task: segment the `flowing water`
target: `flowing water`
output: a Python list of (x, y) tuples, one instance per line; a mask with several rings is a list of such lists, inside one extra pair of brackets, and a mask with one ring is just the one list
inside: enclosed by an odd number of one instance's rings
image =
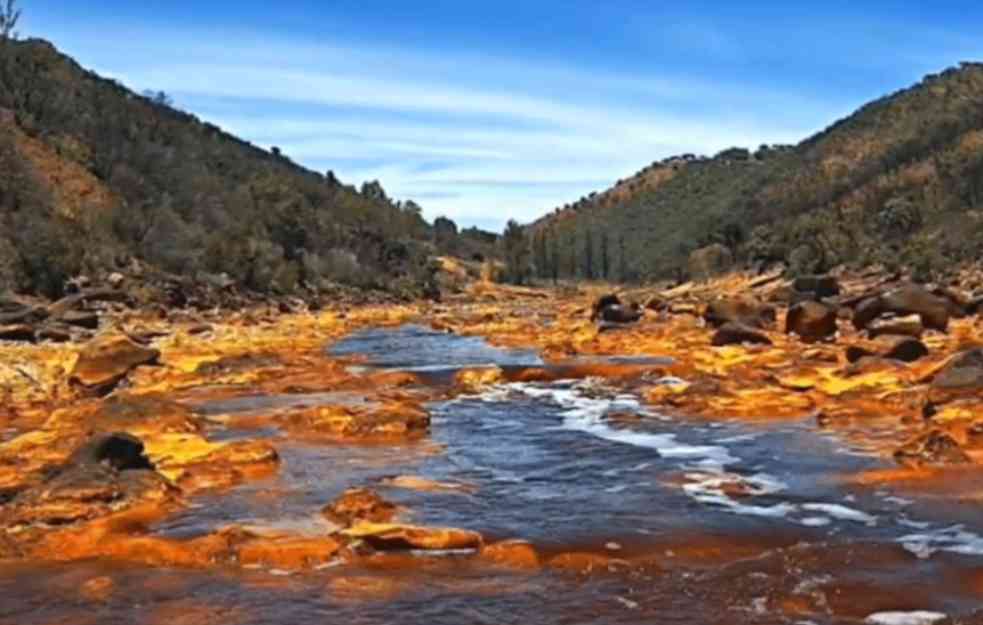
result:
[[(203, 500), (156, 529), (165, 535), (196, 536), (229, 523), (271, 525), (314, 534), (328, 529), (316, 511), (348, 487), (369, 485), (408, 510), (411, 523), (476, 529), (490, 539), (521, 538), (532, 542), (545, 558), (569, 552), (604, 556), (606, 564), (586, 576), (548, 569), (534, 574), (491, 568), (462, 553), (414, 554), (380, 567), (341, 566), (305, 575), (286, 576), (277, 571), (195, 573), (145, 568), (111, 569), (119, 590), (96, 605), (71, 592), (80, 582), (110, 570), (106, 563), (0, 569), (0, 622), (28, 625), (50, 623), (490, 623), (860, 623), (871, 614), (891, 624), (930, 622), (944, 614), (961, 623), (983, 622), (983, 613), (975, 613), (983, 587), (983, 517), (973, 505), (903, 497), (889, 489), (847, 488), (841, 476), (890, 464), (804, 422), (761, 425), (689, 422), (646, 412), (635, 397), (595, 379), (536, 384), (503, 384), (482, 394), (431, 404), (432, 434), (428, 440), (396, 446), (329, 446), (276, 439), (284, 464), (278, 476)], [(480, 341), (412, 327), (358, 333), (331, 348), (335, 356), (365, 355), (368, 366), (421, 372), (431, 384), (445, 383), (461, 367), (499, 366), (507, 369), (544, 365), (535, 353), (497, 350)], [(328, 394), (286, 398), (259, 396), (201, 405), (198, 409), (210, 415), (258, 411), (282, 405), (359, 402), (359, 396)], [(391, 487), (388, 478), (409, 474), (460, 486), (443, 492), (419, 492)], [(236, 437), (242, 433), (217, 430), (215, 437)]]

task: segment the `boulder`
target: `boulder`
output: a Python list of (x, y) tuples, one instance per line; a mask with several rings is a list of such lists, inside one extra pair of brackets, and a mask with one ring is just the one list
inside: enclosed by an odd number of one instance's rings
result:
[(689, 274), (692, 279), (706, 279), (725, 272), (732, 268), (734, 261), (733, 255), (730, 249), (720, 244), (714, 244), (691, 252), (688, 263)]
[(139, 345), (124, 335), (108, 335), (89, 342), (81, 352), (70, 376), (70, 383), (99, 394), (105, 394), (112, 390), (135, 368), (142, 365), (156, 364), (160, 356), (160, 351)]
[(884, 306), (880, 297), (873, 297), (862, 300), (855, 308), (852, 319), (852, 322), (856, 330), (860, 331), (866, 329), (867, 325), (880, 316), (884, 311)]
[(144, 444), (140, 439), (125, 433), (114, 433), (95, 436), (75, 451), (69, 459), (69, 465), (77, 466), (90, 465), (103, 465), (119, 471), (142, 469), (151, 470), (155, 467), (144, 454)]
[(592, 308), (591, 321), (595, 321), (600, 318), (603, 310), (612, 306), (621, 306), (622, 302), (620, 298), (617, 294), (608, 294), (599, 298), (593, 303)]
[(834, 277), (827, 275), (800, 276), (793, 283), (793, 287), (797, 292), (811, 294), (817, 299), (837, 296), (841, 293), (841, 289), (838, 280)]
[(762, 328), (775, 322), (776, 317), (775, 308), (750, 299), (736, 298), (719, 298), (713, 300), (708, 304), (703, 318), (712, 326), (719, 327), (730, 322), (758, 328)]
[(881, 300), (885, 311), (894, 313), (898, 315), (918, 315), (926, 328), (947, 332), (950, 314), (945, 301), (918, 285), (909, 284), (898, 288), (882, 296)]
[(837, 330), (837, 310), (820, 303), (811, 301), (807, 301), (794, 305), (788, 312), (786, 320), (786, 334), (796, 334), (806, 341), (816, 341), (828, 338), (836, 334)]
[(737, 323), (726, 323), (714, 335), (712, 341), (713, 346), (723, 346), (741, 344), (745, 343), (771, 345), (772, 341), (764, 334), (756, 329)]
[(867, 325), (867, 331), (871, 338), (875, 338), (886, 335), (903, 336), (907, 336), (915, 338), (920, 338), (925, 330), (922, 322), (922, 318), (917, 315), (910, 315), (905, 317), (886, 317), (880, 318), (872, 322)]
[(968, 295), (953, 287), (939, 286), (931, 290), (932, 294), (938, 298), (944, 303), (951, 318), (963, 318), (975, 313), (974, 303), (973, 299)]
[(936, 375), (930, 383), (928, 402), (933, 405), (945, 403), (954, 399), (967, 396), (975, 397), (983, 393), (983, 348), (974, 348), (954, 356)]
[(884, 358), (910, 363), (921, 359), (929, 355), (928, 349), (923, 342), (914, 337), (906, 336), (886, 336), (882, 342), (886, 350), (882, 354)]
[(398, 512), (395, 505), (385, 500), (373, 491), (361, 488), (347, 490), (334, 501), (322, 510), (322, 514), (329, 520), (343, 527), (350, 527), (357, 522), (384, 523), (390, 523)]
[(621, 305), (611, 305), (604, 308), (600, 311), (600, 320), (607, 323), (624, 324), (634, 323), (640, 320), (643, 316), (643, 311), (637, 304), (633, 303), (627, 306)]
[(865, 358), (878, 357), (876, 352), (861, 346), (852, 345), (848, 347), (845, 354), (848, 363), (852, 364), (856, 363)]
[(144, 446), (140, 440), (126, 434), (97, 434), (75, 450), (64, 464), (50, 472), (44, 481), (21, 492), (7, 505), (0, 509), (0, 524), (9, 527), (39, 524), (48, 526), (61, 525), (94, 519), (116, 513), (140, 501), (172, 502), (177, 500), (178, 490), (158, 473), (144, 454)]

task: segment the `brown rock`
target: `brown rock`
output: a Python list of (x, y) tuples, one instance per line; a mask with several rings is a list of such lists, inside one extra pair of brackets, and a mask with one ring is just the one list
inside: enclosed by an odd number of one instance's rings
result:
[(866, 329), (867, 325), (880, 316), (884, 311), (884, 307), (883, 303), (879, 297), (873, 297), (861, 301), (856, 307), (853, 314), (852, 323), (857, 331)]
[(643, 312), (639, 306), (635, 303), (628, 305), (613, 305), (603, 308), (600, 312), (600, 318), (602, 322), (620, 324), (627, 324), (636, 322), (643, 317)]
[(34, 327), (23, 324), (17, 325), (0, 326), (0, 341), (23, 342), (27, 342), (32, 343), (36, 342), (36, 337)]
[(357, 488), (346, 491), (333, 502), (322, 510), (322, 514), (331, 521), (345, 527), (349, 527), (357, 522), (364, 521), (375, 523), (390, 523), (397, 513), (397, 506), (385, 500), (375, 492), (367, 489)]
[(599, 319), (603, 310), (612, 306), (621, 306), (622, 304), (620, 297), (616, 294), (607, 294), (597, 299), (592, 306), (591, 321), (595, 321)]
[(864, 347), (854, 345), (848, 347), (846, 351), (846, 358), (848, 363), (853, 364), (858, 362), (864, 358), (877, 357), (876, 353)]
[(786, 321), (786, 333), (790, 334), (794, 333), (807, 341), (815, 341), (829, 338), (837, 333), (837, 310), (817, 302), (807, 301), (797, 304), (789, 309)]
[(110, 335), (92, 341), (85, 346), (70, 376), (72, 383), (99, 394), (105, 394), (114, 388), (135, 368), (142, 365), (156, 364), (160, 356), (159, 350), (142, 347), (125, 336), (117, 335)]
[(709, 303), (703, 317), (711, 326), (718, 327), (728, 323), (735, 323), (756, 328), (761, 328), (774, 323), (776, 316), (774, 308), (749, 299), (715, 299)]
[(753, 328), (737, 323), (727, 323), (718, 330), (713, 337), (712, 342), (712, 346), (723, 346), (748, 343), (757, 344), (771, 345), (772, 341), (763, 333)]
[(977, 348), (961, 353), (953, 357), (933, 379), (929, 388), (928, 401), (930, 405), (943, 404), (958, 398), (965, 397), (977, 398), (983, 391), (983, 348)]
[(58, 321), (67, 325), (92, 330), (98, 329), (99, 325), (99, 317), (96, 313), (85, 311), (68, 311), (58, 317)]
[(943, 332), (947, 331), (950, 316), (945, 301), (918, 285), (905, 285), (887, 293), (881, 297), (884, 310), (900, 315), (918, 315), (925, 327)]
[(929, 355), (928, 349), (921, 341), (916, 338), (905, 336), (886, 336), (884, 341), (886, 350), (883, 354), (884, 358), (902, 361), (909, 363), (914, 362)]
[(39, 341), (48, 341), (54, 343), (66, 343), (71, 341), (73, 337), (69, 330), (56, 326), (46, 326), (37, 331), (37, 337)]

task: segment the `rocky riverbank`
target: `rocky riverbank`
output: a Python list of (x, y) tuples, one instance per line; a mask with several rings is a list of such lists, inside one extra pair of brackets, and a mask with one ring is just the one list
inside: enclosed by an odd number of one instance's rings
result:
[[(441, 454), (440, 446), (428, 445), (431, 420), (427, 402), (480, 391), (504, 382), (546, 382), (559, 379), (594, 379), (645, 400), (644, 411), (619, 413), (611, 422), (628, 427), (660, 414), (695, 423), (730, 421), (752, 424), (802, 420), (894, 462), (897, 468), (841, 475), (843, 484), (874, 488), (886, 485), (967, 501), (982, 498), (979, 464), (983, 459), (983, 359), (976, 302), (969, 281), (943, 287), (920, 286), (878, 274), (787, 279), (778, 274), (732, 275), (708, 282), (611, 294), (603, 288), (523, 289), (477, 282), (439, 304), (364, 306), (312, 311), (257, 307), (238, 312), (159, 312), (128, 308), (116, 295), (83, 292), (71, 303), (5, 302), (9, 322), (38, 324), (86, 317), (84, 331), (57, 342), (33, 328), (31, 341), (10, 334), (0, 347), (0, 559), (41, 563), (99, 559), (142, 565), (196, 569), (263, 569), (296, 573), (349, 564), (403, 568), (414, 565), (406, 551), (465, 552), (479, 565), (534, 572), (544, 568), (582, 573), (661, 565), (614, 549), (542, 549), (516, 536), (489, 536), (473, 529), (422, 526), (407, 521), (406, 512), (364, 483), (352, 482), (344, 494), (309, 511), (317, 532), (273, 525), (225, 525), (189, 536), (163, 535), (153, 528), (191, 508), (217, 504), (229, 489), (284, 472), (281, 444), (299, 441), (315, 446), (361, 446)], [(442, 381), (432, 371), (366, 368), (361, 357), (330, 355), (326, 346), (359, 329), (399, 326), (411, 322), (542, 354), (542, 365), (464, 368)], [(386, 485), (442, 493), (468, 492), (469, 486), (399, 474)], [(755, 487), (739, 481), (726, 486), (728, 495), (747, 496)], [(208, 411), (216, 404), (248, 403), (250, 410)]]

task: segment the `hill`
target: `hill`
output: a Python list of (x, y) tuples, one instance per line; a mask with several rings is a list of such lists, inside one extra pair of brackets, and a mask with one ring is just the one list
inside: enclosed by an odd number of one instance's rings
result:
[(917, 85), (868, 104), (849, 117), (795, 146), (763, 146), (754, 152), (736, 147), (709, 158), (687, 155), (657, 162), (612, 188), (559, 209), (529, 226), (534, 262), (540, 277), (605, 277), (623, 280), (675, 278), (698, 271), (702, 264), (689, 268), (691, 253), (709, 246), (718, 257), (745, 265), (783, 262), (795, 273), (821, 272), (841, 264), (882, 264), (894, 269), (904, 266), (926, 277), (959, 263), (976, 259), (983, 239), (983, 64), (966, 64), (926, 78)]
[(392, 202), (378, 183), (365, 184), (360, 190), (341, 184), (331, 172), (320, 174), (297, 166), (278, 150), (263, 151), (192, 115), (175, 109), (164, 94), (144, 96), (84, 69), (46, 41), (0, 41), (0, 231), (0, 290), (60, 296), (70, 278), (79, 274), (98, 276), (136, 266), (171, 277), (229, 282), (253, 292), (290, 294), (331, 282), (418, 294), (427, 280), (427, 259), (434, 251), (434, 229), (422, 219), (416, 204)]

